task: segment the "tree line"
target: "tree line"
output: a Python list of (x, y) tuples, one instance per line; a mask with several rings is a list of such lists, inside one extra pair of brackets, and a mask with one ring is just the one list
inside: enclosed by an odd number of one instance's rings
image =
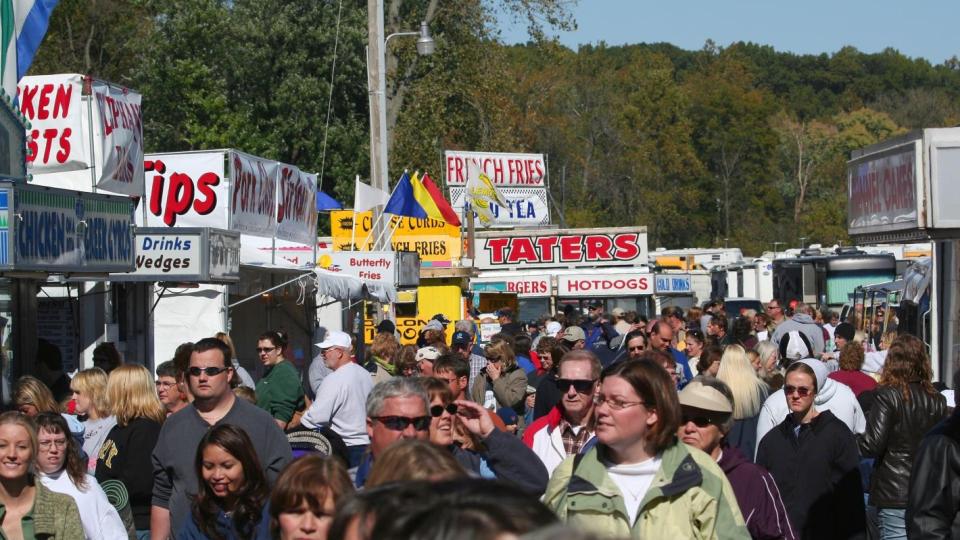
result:
[[(434, 56), (417, 57), (412, 40), (391, 40), (388, 56), (388, 116), (391, 179), (408, 166), (442, 176), (444, 149), (545, 153), (549, 158), (549, 184), (556, 206), (553, 220), (574, 227), (648, 225), (651, 247), (738, 246), (755, 255), (778, 242), (847, 243), (845, 162), (850, 151), (914, 129), (955, 125), (960, 117), (960, 59), (937, 65), (889, 49), (869, 55), (849, 46), (831, 54), (798, 55), (743, 41), (722, 46), (709, 41), (700, 50), (688, 51), (664, 43), (611, 46), (601, 43), (570, 50), (549, 37), (552, 31), (574, 28), (575, 23), (562, 0), (460, 0), (385, 0), (386, 33), (416, 29), (425, 20), (438, 44)], [(368, 92), (366, 86), (366, 2), (355, 0), (61, 0), (30, 73), (85, 72), (141, 91), (147, 152), (233, 147), (321, 173), (321, 188), (350, 206), (355, 175), (369, 176)], [(506, 45), (497, 38), (498, 15), (526, 24), (531, 39), (524, 45)]]

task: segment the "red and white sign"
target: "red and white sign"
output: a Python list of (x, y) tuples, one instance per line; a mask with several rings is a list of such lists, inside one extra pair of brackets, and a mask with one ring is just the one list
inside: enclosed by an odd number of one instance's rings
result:
[(342, 251), (336, 252), (331, 251), (319, 254), (317, 258), (317, 267), (333, 273), (340, 273), (358, 278), (362, 280), (377, 282), (393, 287), (396, 282), (397, 252), (346, 252)]
[(918, 218), (917, 203), (917, 167), (919, 148), (918, 142), (913, 142), (876, 155), (872, 155), (851, 163), (848, 168), (848, 232), (852, 234), (917, 227)]
[(547, 267), (580, 267), (639, 266), (647, 263), (647, 240), (645, 228), (613, 228), (609, 229), (583, 229), (528, 231), (505, 233), (501, 236), (478, 236), (475, 265), (479, 269)]
[[(228, 228), (228, 197), (229, 191), (225, 177), (224, 152), (199, 152), (195, 153), (153, 154), (145, 156), (144, 166), (147, 185), (146, 201), (147, 205), (146, 226)], [(137, 212), (138, 220), (142, 214)]]
[(487, 283), (502, 284), (505, 292), (512, 292), (517, 294), (522, 297), (548, 297), (552, 296), (552, 291), (551, 276), (547, 274), (542, 275), (489, 277), (482, 277), (471, 279), (471, 287), (475, 284), (483, 284)]
[(561, 275), (557, 276), (557, 297), (617, 296), (629, 296), (654, 294), (654, 283), (653, 274), (645, 273), (624, 273), (622, 274), (591, 274)]
[(97, 188), (116, 193), (138, 196), (144, 194), (144, 155), (141, 108), (141, 95), (126, 88), (95, 80), (92, 89), (94, 100), (94, 140), (100, 145), (97, 162), (99, 180)]
[(279, 168), (277, 223), (276, 237), (283, 239), (305, 244), (312, 245), (316, 238), (316, 225), (317, 217), (316, 202), (317, 176), (313, 174), (302, 172), (295, 166), (280, 163)]
[[(86, 108), (81, 105), (82, 76), (77, 74), (63, 74), (59, 75), (29, 76), (22, 78), (18, 86), (18, 96), (20, 109), (31, 125), (27, 132), (30, 154), (27, 158), (29, 173), (36, 174), (86, 169), (90, 167), (91, 159), (87, 142)], [(89, 175), (86, 182), (89, 186)]]
[(257, 236), (271, 237), (276, 233), (277, 191), (277, 174), (279, 163), (236, 151), (231, 151), (229, 156), (230, 172), (230, 229)]
[(445, 151), (445, 178), (448, 186), (465, 186), (468, 178), (468, 163), (474, 159), (480, 167), (496, 186), (531, 187), (544, 187), (547, 169), (543, 154), (525, 154)]

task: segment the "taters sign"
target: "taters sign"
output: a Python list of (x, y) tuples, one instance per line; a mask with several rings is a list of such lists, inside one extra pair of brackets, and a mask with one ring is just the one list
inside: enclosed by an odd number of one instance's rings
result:
[(475, 266), (481, 269), (492, 269), (496, 268), (629, 266), (646, 264), (647, 255), (646, 228), (612, 228), (608, 229), (586, 229), (526, 231), (517, 231), (499, 236), (495, 233), (478, 235)]

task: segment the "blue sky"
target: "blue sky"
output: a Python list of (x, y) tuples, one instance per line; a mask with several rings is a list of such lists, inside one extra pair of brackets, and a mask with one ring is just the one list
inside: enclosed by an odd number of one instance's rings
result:
[[(580, 44), (604, 41), (609, 44), (668, 42), (685, 49), (699, 49), (709, 37), (722, 47), (736, 41), (749, 41), (772, 46), (779, 51), (816, 54), (835, 52), (847, 44), (865, 52), (878, 52), (890, 46), (911, 57), (922, 57), (937, 65), (955, 55), (960, 56), (960, 0), (920, 0), (910, 1), (874, 0), (809, 0), (788, 2), (777, 0), (579, 0), (572, 10), (578, 25), (578, 31), (558, 34), (562, 44), (575, 49)], [(502, 39), (509, 44), (527, 40), (522, 26), (503, 21), (501, 25)]]

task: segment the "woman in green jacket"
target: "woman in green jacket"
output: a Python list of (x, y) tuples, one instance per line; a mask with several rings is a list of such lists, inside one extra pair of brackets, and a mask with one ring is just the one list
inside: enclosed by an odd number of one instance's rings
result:
[(303, 409), (305, 404), (303, 389), (298, 369), (283, 356), (288, 344), (286, 334), (278, 331), (270, 331), (263, 334), (258, 338), (257, 351), (260, 360), (266, 368), (263, 376), (256, 385), (257, 405), (271, 414), (281, 429), (286, 429), (295, 412)]
[(710, 538), (750, 538), (730, 484), (722, 471), (709, 455), (677, 441), (676, 432), (681, 420), (681, 410), (673, 381), (663, 367), (649, 359), (617, 363), (602, 374), (600, 388), (595, 397), (596, 433), (597, 445), (588, 451), (565, 460), (553, 473), (543, 501), (569, 524), (606, 536), (624, 537), (705, 539)]
[(50, 491), (42, 485), (31, 471), (38, 451), (36, 428), (30, 418), (18, 412), (7, 412), (0, 415), (0, 458), (4, 466), (0, 468), (0, 540), (10, 538), (64, 540), (84, 540), (84, 532), (76, 504), (70, 496)]

